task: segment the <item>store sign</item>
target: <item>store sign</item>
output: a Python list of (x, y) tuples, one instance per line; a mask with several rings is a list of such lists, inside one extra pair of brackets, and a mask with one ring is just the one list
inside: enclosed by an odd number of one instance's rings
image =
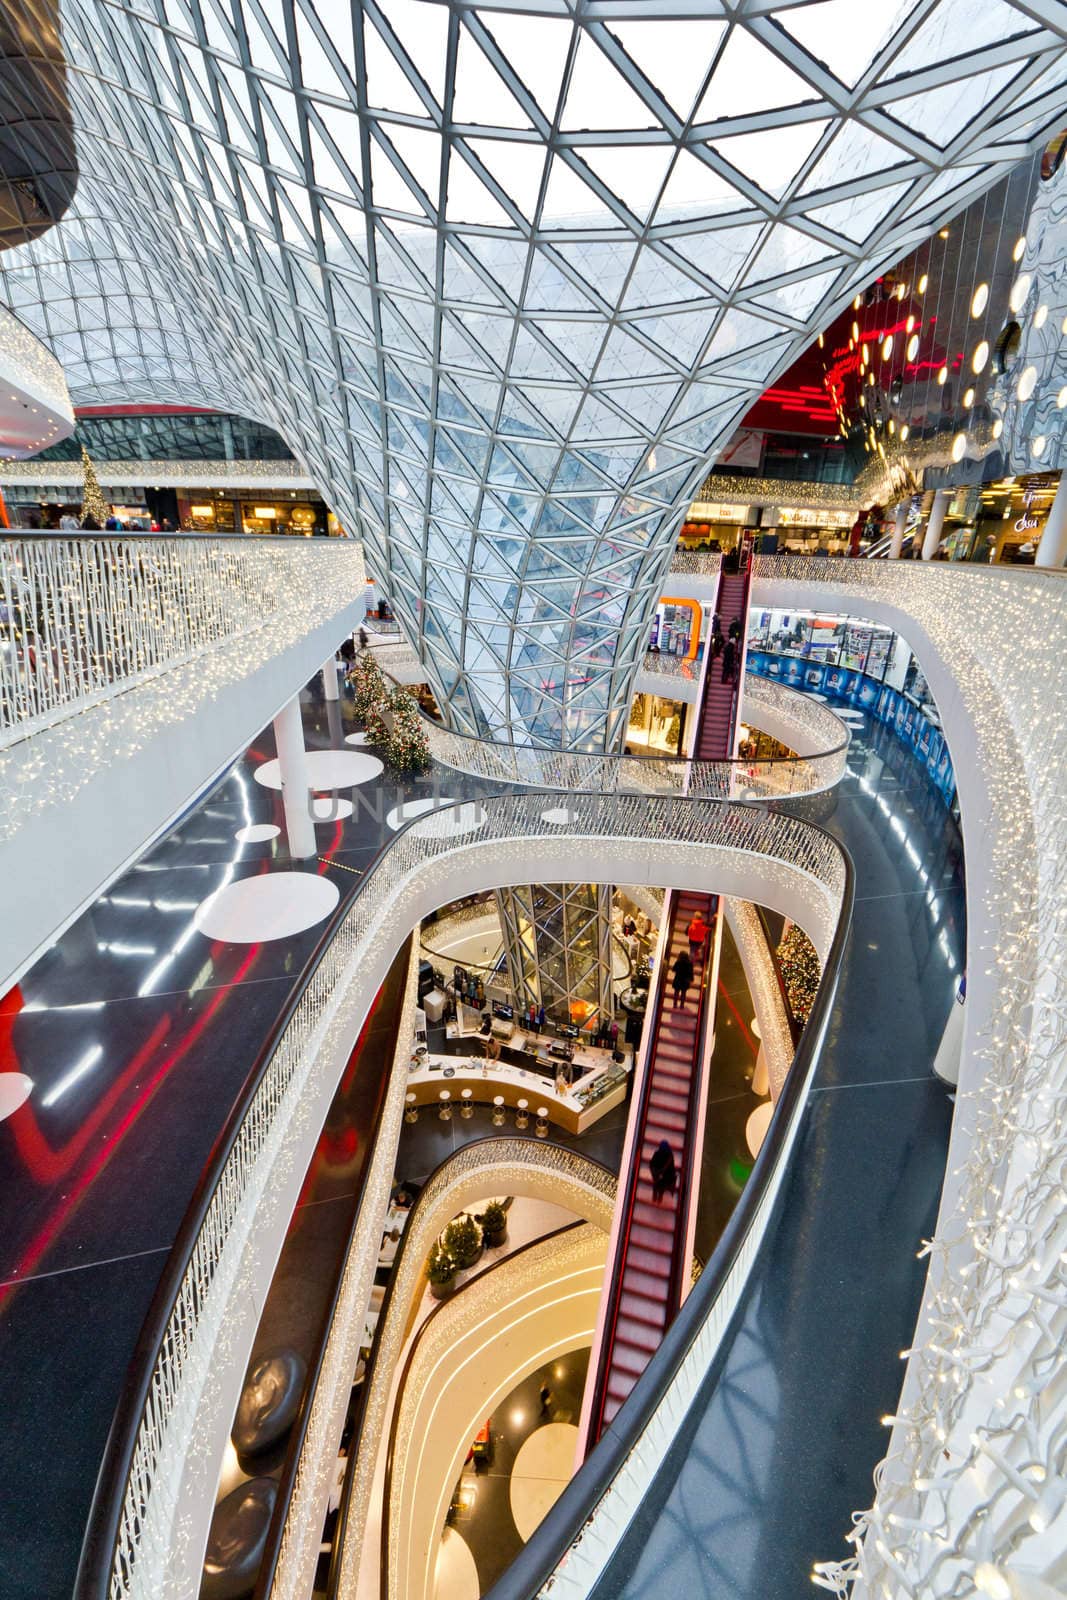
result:
[(1023, 515), (1014, 523), (1014, 531), (1021, 533), (1027, 533), (1036, 529), (1038, 525), (1038, 519), (1032, 515), (1030, 510), (1034, 497), (1034, 489), (1027, 489), (1023, 499), (1024, 510)]
[(193, 504), (190, 508), (192, 516), (203, 518), (212, 517), (214, 513), (214, 504)]
[(269, 507), (255, 506), (253, 509), (253, 514), (256, 518), (266, 520), (272, 520), (276, 518), (277, 514), (275, 507)]

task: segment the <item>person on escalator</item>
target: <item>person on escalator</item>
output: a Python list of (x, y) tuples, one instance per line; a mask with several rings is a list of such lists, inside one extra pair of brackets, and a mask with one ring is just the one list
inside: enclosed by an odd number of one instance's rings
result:
[(649, 1159), (653, 1203), (659, 1205), (666, 1192), (674, 1192), (677, 1180), (677, 1170), (674, 1156), (668, 1141), (662, 1139)]
[(685, 1006), (688, 987), (692, 984), (694, 975), (693, 963), (687, 952), (682, 951), (675, 960), (672, 969), (672, 975), (674, 998), (674, 1007)]
[(722, 655), (722, 683), (730, 683), (734, 682), (737, 645), (733, 639), (728, 639), (725, 644)]
[(703, 953), (708, 933), (708, 926), (702, 917), (702, 913), (698, 910), (687, 927), (686, 932), (689, 943), (689, 952), (691, 960), (694, 964)]

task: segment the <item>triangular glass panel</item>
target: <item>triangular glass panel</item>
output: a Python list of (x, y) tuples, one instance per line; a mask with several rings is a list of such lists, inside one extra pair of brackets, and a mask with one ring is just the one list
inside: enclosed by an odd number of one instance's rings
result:
[(808, 194), (839, 184), (850, 183), (883, 172), (912, 159), (906, 151), (892, 143), (855, 119), (846, 122), (839, 130), (806, 179), (799, 193)]
[(710, 141), (711, 147), (765, 192), (779, 199), (792, 182), (814, 149), (828, 124), (824, 119), (812, 122), (791, 124)]
[[(895, 204), (909, 189), (909, 183), (896, 183), (877, 188), (866, 194), (825, 206), (812, 208), (807, 213), (810, 220), (821, 224), (858, 244), (863, 242), (889, 213)], [(810, 252), (810, 248), (815, 242), (809, 240), (808, 261), (794, 260), (791, 264), (779, 267), (780, 272), (791, 270), (791, 265), (803, 265), (820, 258)], [(764, 269), (765, 248), (760, 260), (760, 276), (769, 275)], [(776, 234), (782, 230), (774, 229)]]
[(450, 157), (446, 214), (449, 221), (476, 225), (513, 226), (513, 220), (461, 155), (460, 148), (454, 147)]
[(542, 226), (553, 226), (610, 225), (621, 227), (621, 222), (578, 172), (557, 152), (553, 157), (542, 213)]
[(560, 126), (565, 131), (584, 129), (643, 129), (657, 126), (657, 119), (588, 33), (581, 31)]
[(639, 220), (643, 220), (656, 201), (673, 154), (673, 146), (665, 143), (586, 147), (583, 151), (583, 159), (620, 200)]
[(444, 7), (427, 5), (418, 0), (390, 0), (384, 11), (388, 22), (414, 66), (430, 90), (439, 107), (443, 104), (445, 63), (447, 54), (448, 12)]
[(460, 26), (451, 120), (455, 123), (481, 124), (501, 128), (531, 128), (531, 122), (505, 81), (466, 27)]
[(751, 202), (713, 168), (687, 149), (681, 149), (678, 154), (656, 211), (656, 223), (661, 224), (676, 216), (714, 215), (751, 208)]
[(532, 220), (536, 210), (545, 163), (545, 149), (540, 143), (523, 143), (518, 141), (471, 138), (464, 142), (491, 173), (504, 192), (510, 196), (526, 219)]
[(735, 24), (716, 64), (715, 71), (692, 120), (697, 124), (754, 114), (806, 102), (818, 97), (810, 84), (741, 24)]
[(371, 24), (369, 18), (364, 21), (364, 47), (365, 51), (368, 101), (371, 106), (423, 117), (427, 116), (427, 107), (403, 72), (391, 48)]
[[(1019, 64), (1014, 62), (1003, 67), (987, 69), (983, 73), (887, 103), (882, 108), (905, 127), (916, 131), (942, 149), (947, 148), (983, 110), (1002, 88), (1019, 73)], [(1032, 85), (1026, 92), (1032, 94)]]
[(540, 15), (535, 17), (494, 11), (477, 13), (480, 20), (486, 27), (517, 74), (528, 88), (549, 122), (554, 120), (573, 31), (572, 23)]
[(677, 114), (680, 120), (685, 120), (702, 85), (726, 30), (726, 24), (718, 21), (693, 21), (673, 20), (669, 28), (665, 28), (659, 19), (650, 19), (610, 24), (611, 30), (631, 59)]

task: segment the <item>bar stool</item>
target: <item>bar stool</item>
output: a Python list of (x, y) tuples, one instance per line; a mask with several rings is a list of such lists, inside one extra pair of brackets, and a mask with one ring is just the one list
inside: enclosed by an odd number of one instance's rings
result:
[(535, 1133), (538, 1138), (546, 1138), (549, 1132), (548, 1115), (548, 1107), (541, 1106), (536, 1111), (537, 1120), (535, 1126)]
[(525, 1129), (528, 1125), (529, 1120), (528, 1113), (528, 1101), (524, 1098), (520, 1098), (517, 1102), (515, 1125), (517, 1129)]
[(406, 1095), (406, 1107), (404, 1115), (405, 1122), (411, 1124), (417, 1123), (419, 1115), (416, 1103), (416, 1094), (412, 1091), (408, 1091)]
[(442, 1090), (439, 1095), (440, 1107), (438, 1115), (440, 1120), (447, 1122), (452, 1119), (452, 1111), (450, 1103), (451, 1099), (451, 1095), (449, 1090)]
[(493, 1105), (492, 1122), (494, 1126), (503, 1126), (505, 1121), (504, 1104), (503, 1096), (498, 1095), (493, 1098)]
[(461, 1092), (461, 1117), (465, 1120), (469, 1120), (473, 1115), (474, 1108), (471, 1103), (473, 1091), (469, 1088), (464, 1088)]

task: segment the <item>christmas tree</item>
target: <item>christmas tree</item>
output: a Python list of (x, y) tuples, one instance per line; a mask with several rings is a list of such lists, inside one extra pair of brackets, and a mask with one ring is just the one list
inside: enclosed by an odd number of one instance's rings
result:
[(95, 468), (84, 445), (82, 445), (82, 459), (84, 475), (82, 506), (82, 518), (90, 517), (96, 520), (98, 526), (102, 527), (109, 513), (109, 507), (103, 496)]
[(778, 948), (778, 960), (789, 1006), (796, 1021), (802, 1024), (808, 1020), (820, 980), (820, 966), (818, 957), (811, 942), (799, 927), (793, 925), (786, 932)]
[(364, 650), (356, 656), (348, 675), (353, 690), (356, 716), (366, 727), (372, 714), (380, 711), (387, 698), (387, 690), (384, 677), (379, 665), (370, 650)]
[(414, 698), (408, 689), (397, 687), (388, 698), (387, 707), (392, 723), (385, 746), (386, 761), (400, 773), (417, 773), (426, 770), (431, 764), (429, 745)]

